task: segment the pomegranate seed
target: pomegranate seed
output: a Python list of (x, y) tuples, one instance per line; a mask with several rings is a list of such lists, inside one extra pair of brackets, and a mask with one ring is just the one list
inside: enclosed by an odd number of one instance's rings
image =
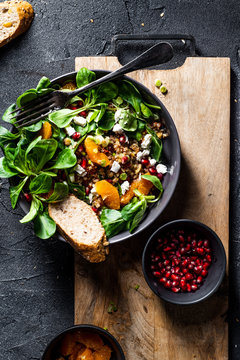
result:
[(72, 136), (73, 140), (78, 140), (81, 136), (82, 135), (78, 132), (75, 132)]
[(85, 169), (87, 166), (87, 161), (84, 157), (84, 159), (82, 159), (81, 166)]
[(150, 266), (151, 270), (156, 270), (156, 266), (154, 265), (152, 265)]
[(87, 117), (87, 112), (85, 111), (83, 111), (78, 114), (83, 117)]
[(197, 241), (196, 240), (192, 240), (191, 244), (192, 248), (195, 248), (197, 245)]
[(202, 271), (202, 266), (196, 266), (195, 268), (194, 266), (194, 271), (196, 274), (200, 274)]
[(198, 284), (202, 283), (203, 279), (202, 276), (198, 276), (197, 281), (197, 283), (200, 283)]
[(147, 166), (149, 165), (149, 160), (147, 159), (142, 159), (141, 161), (142, 165)]
[(161, 182), (163, 178), (163, 174), (162, 173), (158, 173), (157, 176), (158, 177)]
[(186, 281), (182, 279), (180, 281), (180, 286), (182, 289), (186, 289)]
[(83, 102), (82, 101), (78, 101), (78, 106), (81, 107), (83, 106)]
[(98, 211), (99, 210), (95, 207), (92, 207), (92, 209), (96, 214)]
[(179, 277), (177, 275), (173, 274), (171, 276), (172, 281), (173, 280), (178, 281), (179, 279)]
[(153, 275), (156, 277), (160, 277), (161, 275), (161, 273), (157, 271), (153, 272)]
[(204, 269), (203, 271), (202, 269), (201, 275), (204, 277), (206, 277), (208, 273), (208, 271)]
[(209, 240), (204, 240), (203, 244), (205, 248), (206, 246), (208, 249), (209, 245)]
[(176, 267), (175, 270), (176, 275), (177, 274), (180, 273), (180, 267)]
[(180, 290), (180, 288), (178, 287), (172, 287), (172, 289), (171, 289), (174, 293), (178, 293)]
[(171, 250), (171, 247), (167, 246), (169, 247), (166, 247), (162, 250), (165, 252), (167, 252)]
[(166, 266), (170, 264), (170, 261), (168, 260), (166, 260), (162, 263)]
[(154, 261), (154, 262), (158, 262), (160, 260), (160, 256), (155, 256)]
[(126, 138), (123, 134), (122, 136), (120, 136), (119, 140), (121, 144), (125, 144), (126, 142)]
[(194, 269), (194, 265), (193, 264), (189, 264), (188, 267), (189, 270), (193, 270)]
[(171, 270), (171, 266), (169, 264), (167, 267), (166, 265), (166, 270), (169, 271)]
[(187, 281), (188, 280), (192, 280), (193, 279), (193, 275), (189, 273), (186, 273), (185, 277)]
[(179, 235), (179, 241), (183, 243), (184, 241), (185, 243), (185, 240), (183, 236), (181, 235)]
[(186, 251), (184, 247), (183, 246), (180, 250), (180, 254), (183, 254), (181, 255), (185, 254)]
[(192, 288), (191, 290), (191, 285), (187, 283), (186, 285), (188, 293), (189, 292), (191, 292)]
[(85, 190), (86, 195), (88, 196), (90, 192), (90, 188), (88, 187), (86, 187)]
[(186, 274), (188, 272), (188, 268), (187, 270), (186, 268), (182, 270), (183, 274)]
[(165, 274), (165, 277), (168, 278), (171, 276), (171, 272), (169, 271), (168, 270)]
[(200, 239), (197, 244), (199, 248), (200, 247), (201, 247), (203, 243), (202, 239), (201, 241)]
[(211, 249), (209, 248), (204, 248), (205, 252), (207, 253), (211, 253)]
[(82, 152), (84, 151), (84, 149), (83, 145), (80, 144), (78, 148), (79, 151)]
[(157, 173), (157, 171), (155, 167), (151, 167), (148, 169), (151, 175), (156, 175)]
[(127, 156), (123, 156), (121, 160), (122, 164), (126, 164), (129, 160), (129, 157)]
[(203, 269), (206, 270), (209, 268), (210, 264), (207, 262), (203, 264)]
[(69, 108), (72, 110), (76, 110), (77, 108), (77, 106), (73, 105), (69, 105)]
[(188, 260), (186, 258), (182, 263), (182, 265), (181, 263), (182, 267), (186, 267), (188, 264)]
[(191, 289), (192, 291), (196, 291), (198, 288), (198, 286), (194, 284), (192, 286), (191, 284)]
[(24, 193), (24, 196), (27, 202), (31, 202), (32, 200), (32, 195), (28, 193)]
[(159, 282), (163, 284), (165, 284), (167, 280), (166, 277), (163, 277), (159, 279)]
[(170, 288), (171, 287), (171, 283), (170, 280), (167, 280), (164, 285), (166, 288)]
[(208, 262), (212, 262), (212, 260), (211, 256), (207, 254), (206, 257), (206, 258)]
[(197, 252), (198, 254), (203, 256), (205, 254), (205, 250), (202, 248), (197, 248)]
[(190, 243), (189, 245), (188, 243), (185, 248), (186, 252), (190, 251), (191, 247)]

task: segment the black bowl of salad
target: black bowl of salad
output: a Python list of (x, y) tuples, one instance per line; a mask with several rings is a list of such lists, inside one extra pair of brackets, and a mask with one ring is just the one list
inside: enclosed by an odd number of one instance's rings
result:
[[(65, 109), (53, 111), (47, 118), (35, 124), (25, 127), (18, 133), (12, 120), (14, 131), (10, 132), (1, 126), (0, 142), (5, 154), (0, 163), (0, 177), (10, 177), (10, 196), (13, 209), (19, 200), (20, 205), (27, 214), (20, 222), (34, 221), (34, 229), (37, 236), (44, 239), (48, 238), (56, 232), (56, 225), (49, 215), (47, 209), (48, 203), (61, 201), (70, 193), (87, 202), (98, 216), (105, 230), (108, 240), (113, 243), (131, 238), (133, 234), (138, 234), (158, 218), (167, 205), (173, 194), (179, 177), (181, 156), (178, 134), (172, 118), (161, 101), (144, 86), (126, 75), (119, 80), (100, 85), (99, 87), (79, 96), (73, 98)], [(28, 90), (18, 98), (16, 104), (12, 104), (3, 115), (3, 121), (11, 122), (9, 113), (42, 94), (58, 89), (65, 91), (72, 90), (105, 75), (106, 71), (93, 71), (83, 68), (78, 71), (63, 75), (51, 81), (45, 77), (40, 80), (36, 88)], [(63, 239), (59, 233), (59, 238)]]

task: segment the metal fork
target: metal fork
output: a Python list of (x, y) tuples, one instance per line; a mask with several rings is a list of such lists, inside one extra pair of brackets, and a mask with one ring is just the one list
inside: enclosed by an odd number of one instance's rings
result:
[(44, 118), (54, 110), (58, 110), (66, 106), (69, 102), (71, 98), (104, 83), (118, 78), (127, 73), (137, 70), (164, 63), (170, 60), (173, 55), (173, 50), (171, 45), (166, 42), (162, 42), (153, 46), (134, 59), (118, 69), (82, 87), (70, 92), (63, 92), (60, 89), (39, 97), (35, 100), (30, 102), (26, 105), (13, 111), (11, 114), (16, 114), (11, 118), (17, 120), (13, 123), (19, 128), (24, 126), (33, 124)]

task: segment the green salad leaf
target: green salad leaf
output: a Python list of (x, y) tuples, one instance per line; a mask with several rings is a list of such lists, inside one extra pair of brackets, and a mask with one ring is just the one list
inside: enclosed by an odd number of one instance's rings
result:
[(2, 120), (9, 123), (12, 123), (16, 120), (12, 117), (17, 113), (12, 113), (15, 109), (16, 111), (16, 104), (14, 104), (16, 103), (12, 104), (7, 108), (2, 117)]
[(19, 196), (25, 184), (28, 179), (28, 177), (26, 177), (21, 181), (20, 181), (18, 185), (14, 186), (10, 186), (9, 193), (10, 191), (10, 197), (12, 208), (15, 209)]
[(67, 184), (65, 183), (56, 182), (54, 185), (54, 190), (53, 192), (47, 200), (48, 203), (61, 201), (68, 195), (69, 189)]
[(96, 79), (96, 74), (88, 69), (84, 67), (77, 72), (76, 79), (76, 83), (78, 88), (80, 88), (88, 84)]
[(74, 167), (77, 161), (77, 158), (73, 150), (68, 148), (65, 148), (59, 153), (55, 161), (47, 170), (54, 169), (64, 169)]
[(106, 234), (107, 237), (111, 237), (117, 234), (125, 229), (126, 225), (125, 221), (122, 216), (120, 211), (111, 209), (103, 209), (100, 218), (102, 224), (105, 230)]
[(13, 168), (12, 168), (8, 165), (8, 161), (7, 161), (6, 157), (2, 157), (1, 159), (0, 157), (0, 177), (3, 178), (10, 178), (18, 174), (19, 172), (19, 171)]
[(124, 80), (119, 82), (118, 81), (119, 89), (119, 95), (123, 100), (132, 105), (136, 112), (139, 117), (141, 114), (141, 109), (140, 105), (142, 102), (142, 98), (140, 93), (137, 89), (133, 84), (126, 80)]
[(38, 213), (34, 221), (34, 231), (37, 236), (42, 239), (47, 239), (54, 235), (54, 234), (56, 231), (56, 224), (53, 219), (49, 216), (47, 212), (42, 212), (44, 213)]
[(150, 150), (151, 157), (157, 161), (159, 161), (161, 157), (162, 151), (162, 142), (157, 136), (155, 132), (148, 126), (147, 125), (146, 129), (148, 133), (152, 135), (151, 149)]
[(26, 223), (33, 220), (33, 219), (37, 216), (39, 209), (42, 209), (42, 204), (40, 200), (36, 197), (35, 198), (34, 194), (31, 202), (30, 211), (19, 221), (22, 223)]
[(32, 179), (29, 185), (29, 189), (32, 194), (37, 194), (48, 193), (50, 190), (52, 186), (52, 177), (45, 173), (43, 173), (39, 175)]

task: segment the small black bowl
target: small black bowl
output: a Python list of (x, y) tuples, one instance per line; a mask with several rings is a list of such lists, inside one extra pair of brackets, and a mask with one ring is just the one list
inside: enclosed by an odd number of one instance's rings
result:
[(107, 331), (99, 327), (92, 325), (88, 325), (82, 324), (80, 325), (76, 325), (69, 328), (63, 331), (54, 338), (48, 345), (43, 355), (41, 360), (52, 360), (57, 359), (59, 346), (62, 340), (66, 334), (72, 333), (80, 330), (84, 332), (85, 331), (89, 333), (93, 333), (99, 335), (102, 339), (107, 346), (108, 344), (112, 351), (111, 360), (126, 360), (122, 349), (120, 345), (114, 337)]
[[(222, 282), (225, 273), (226, 265), (226, 256), (224, 248), (221, 241), (214, 231), (202, 223), (192, 220), (181, 219), (170, 222), (161, 227), (151, 236), (146, 245), (143, 253), (142, 262), (143, 272), (146, 280), (149, 286), (157, 296), (166, 301), (175, 304), (185, 305), (197, 303), (206, 299), (216, 291)], [(200, 288), (193, 292), (181, 292), (175, 293), (167, 289), (160, 283), (158, 283), (157, 278), (153, 276), (150, 268), (151, 264), (151, 254), (154, 250), (156, 246), (158, 238), (164, 236), (164, 234), (172, 230), (185, 230), (194, 232), (209, 240), (213, 256), (213, 260), (211, 266), (209, 267), (208, 274)]]

